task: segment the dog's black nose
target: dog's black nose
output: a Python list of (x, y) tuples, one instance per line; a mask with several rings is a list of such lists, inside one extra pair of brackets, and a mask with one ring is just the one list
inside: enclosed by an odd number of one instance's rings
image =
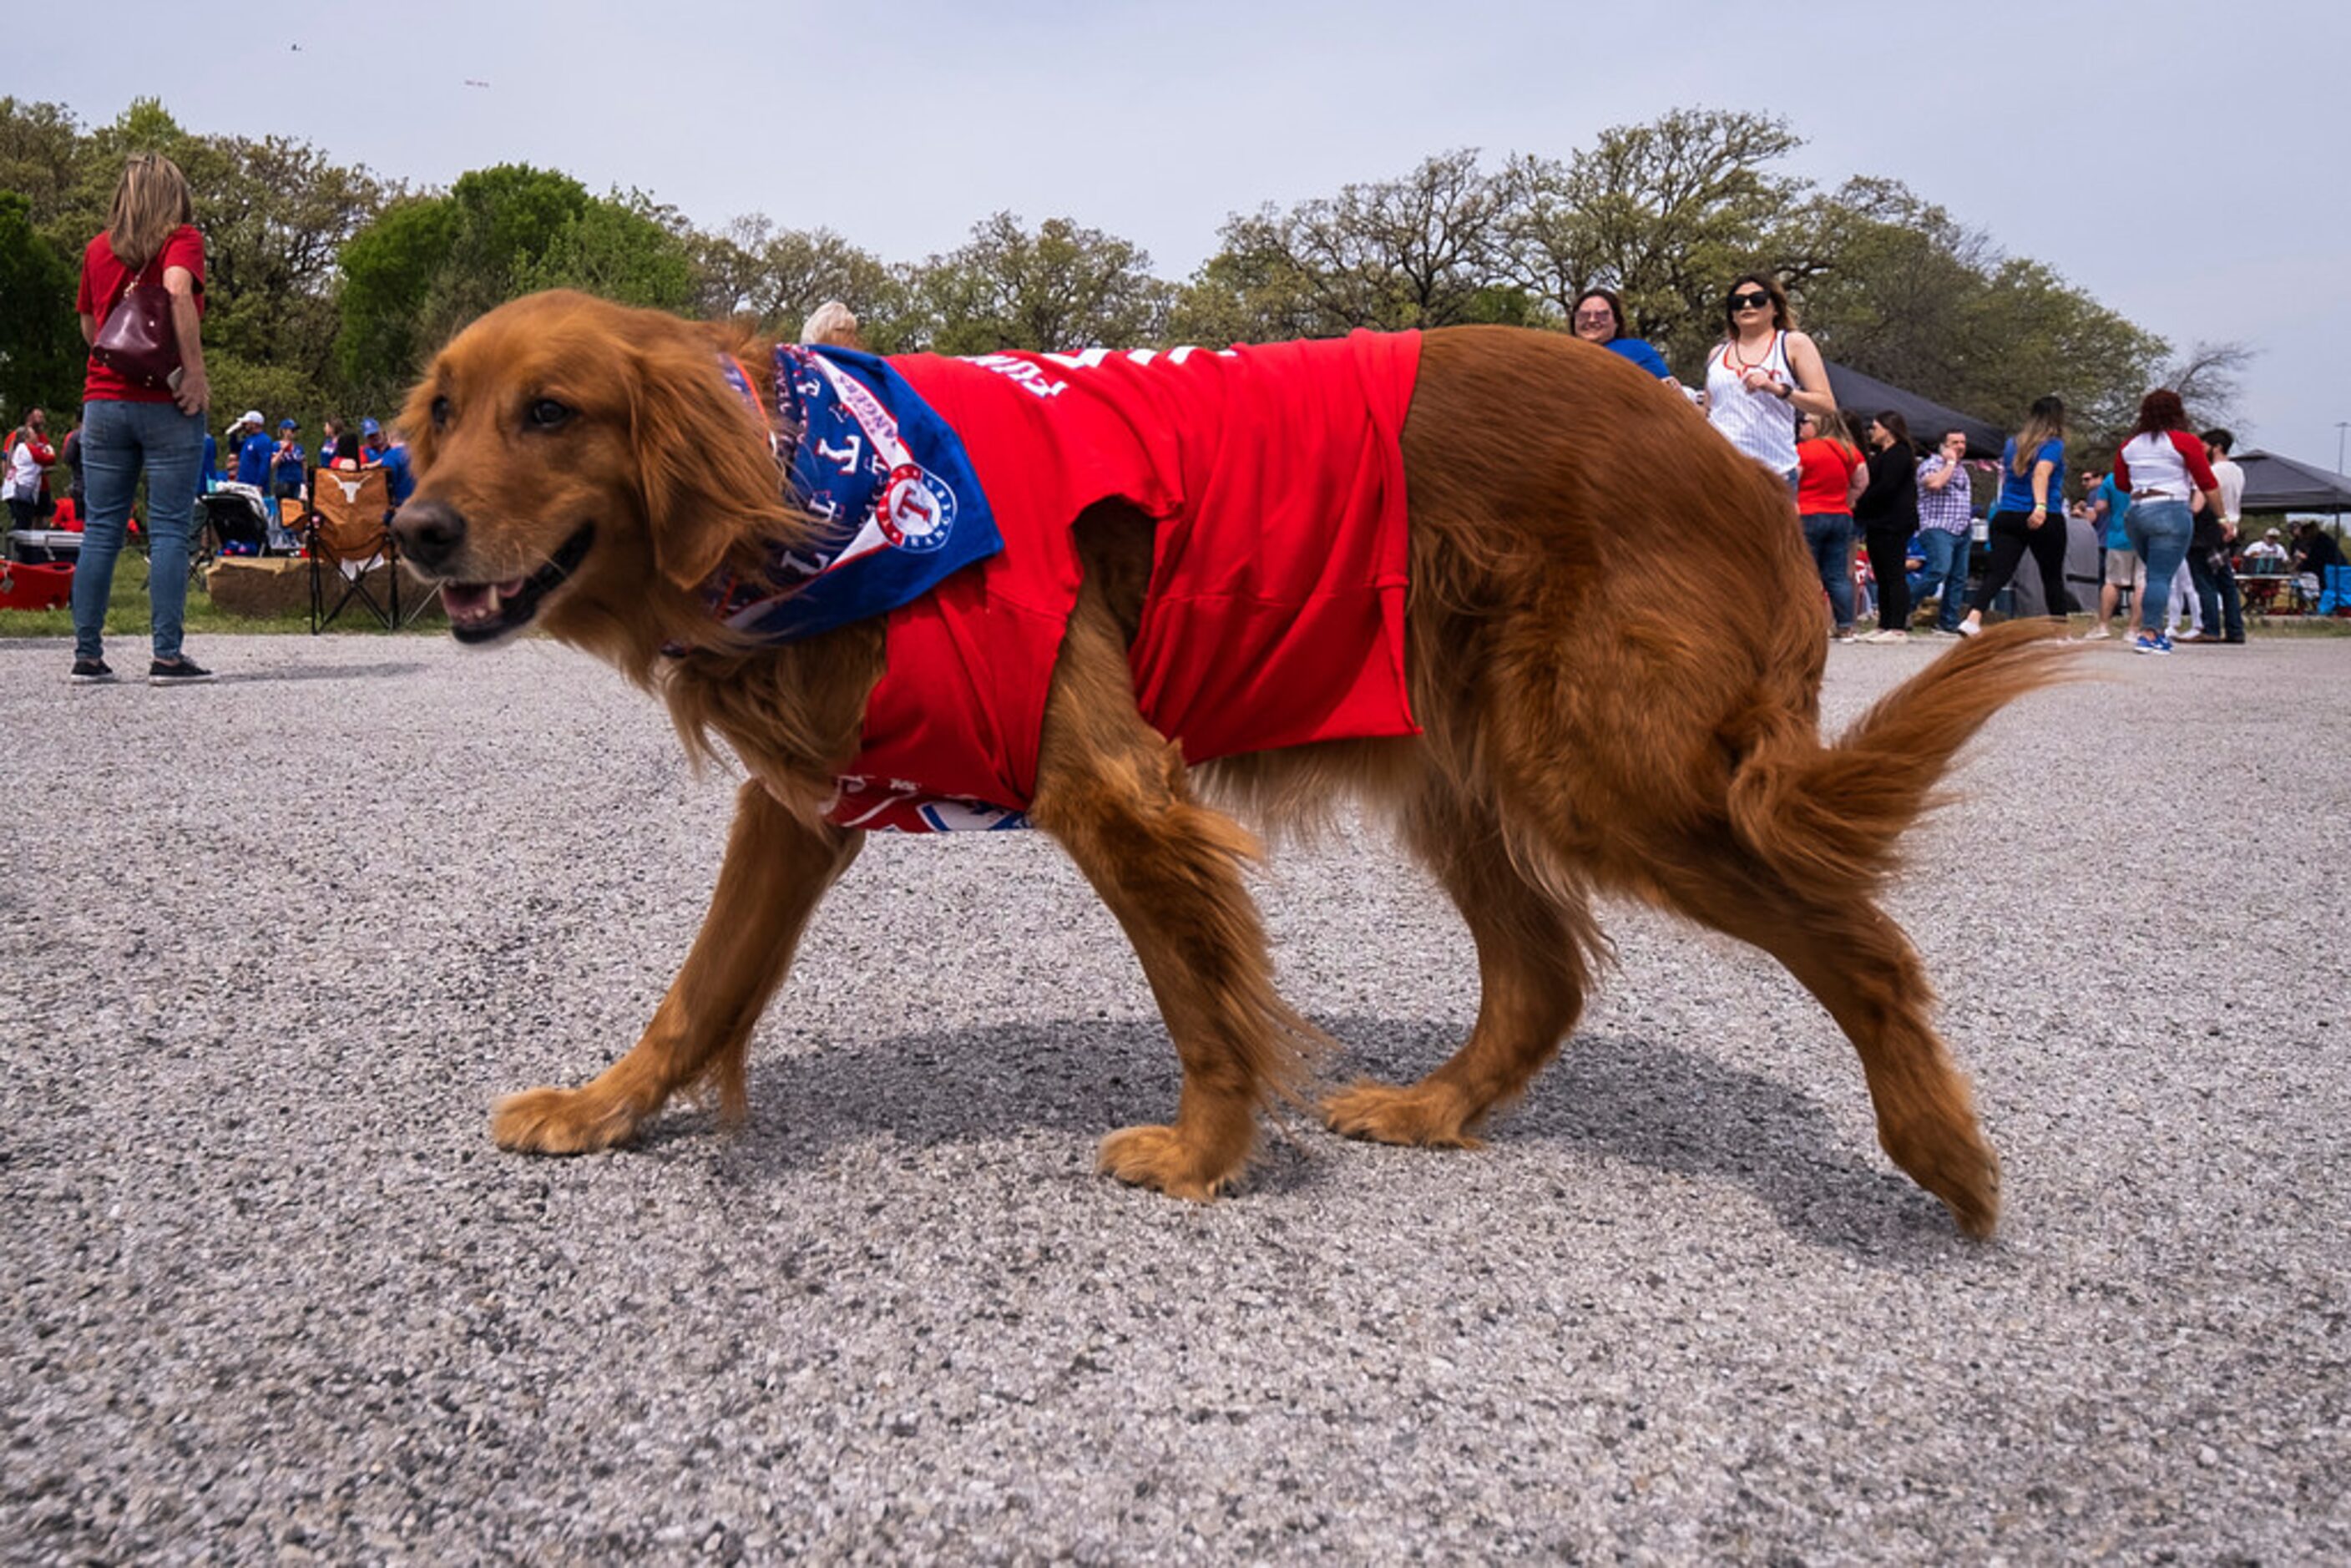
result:
[(444, 570), (464, 545), (467, 526), (461, 513), (439, 501), (413, 499), (399, 509), (392, 526), (402, 554), (419, 569), (431, 573)]

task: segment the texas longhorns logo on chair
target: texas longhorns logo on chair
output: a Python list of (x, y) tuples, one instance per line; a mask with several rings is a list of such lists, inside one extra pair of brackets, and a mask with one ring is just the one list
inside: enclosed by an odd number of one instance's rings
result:
[[(355, 600), (362, 602), (373, 617), (389, 630), (399, 625), (397, 573), (371, 584), (370, 574), (394, 562), (397, 548), (389, 529), (389, 479), (382, 468), (341, 471), (321, 468), (315, 473), (311, 503), (302, 518), (304, 540), (311, 569), (311, 613), (313, 632), (320, 631)], [(329, 571), (339, 572), (344, 580), (340, 594), (328, 606)], [(379, 600), (377, 590), (387, 591), (389, 600)]]

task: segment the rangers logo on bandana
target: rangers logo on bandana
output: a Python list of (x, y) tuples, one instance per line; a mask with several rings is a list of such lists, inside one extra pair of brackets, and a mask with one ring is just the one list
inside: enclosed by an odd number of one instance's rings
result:
[[(775, 643), (802, 639), (893, 610), (923, 596), (951, 574), (1003, 549), (995, 517), (958, 436), (885, 361), (856, 350), (784, 344), (776, 348), (776, 403), (769, 420), (792, 502), (820, 520), (820, 536), (802, 549), (781, 551), (755, 580), (723, 571), (704, 589), (713, 613), (727, 626)], [(721, 367), (737, 391), (757, 404), (747, 381), (730, 360)]]

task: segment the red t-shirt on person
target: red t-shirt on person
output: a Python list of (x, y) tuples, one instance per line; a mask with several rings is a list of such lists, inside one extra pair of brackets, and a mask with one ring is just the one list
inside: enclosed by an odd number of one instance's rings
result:
[[(102, 231), (85, 248), (76, 309), (102, 325), (134, 281), (134, 275), (117, 258), (107, 234)], [(195, 305), (201, 316), (204, 303), (204, 265), (203, 239), (193, 225), (183, 225), (173, 230), (140, 277), (160, 286), (169, 267), (183, 267), (193, 276)], [(138, 386), (92, 359), (87, 367), (84, 401), (172, 402), (172, 392)]]
[(1817, 436), (1796, 444), (1799, 468), (1798, 511), (1804, 515), (1850, 513), (1848, 497), (1852, 476), (1864, 462), (1858, 454), (1839, 443)]

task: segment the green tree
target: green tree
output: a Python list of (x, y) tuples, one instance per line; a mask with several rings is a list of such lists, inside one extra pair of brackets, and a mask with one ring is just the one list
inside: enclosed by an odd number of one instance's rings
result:
[(1150, 256), (1132, 242), (1059, 218), (1046, 219), (1033, 235), (1010, 213), (1000, 212), (975, 225), (971, 241), (950, 254), (933, 257), (914, 275), (914, 289), (928, 321), (927, 346), (943, 353), (976, 353), (1008, 348), (1048, 351), (1097, 346), (1123, 347), (1156, 341), (1166, 317), (1171, 289), (1150, 274)]
[(595, 200), (563, 222), (540, 251), (517, 257), (514, 276), (518, 293), (558, 287), (579, 289), (624, 304), (678, 312), (691, 307), (696, 282), (690, 228), (673, 209), (659, 206), (642, 192), (632, 192), (626, 195)]
[(274, 137), (258, 140), (205, 138), (200, 219), (208, 247), (206, 341), (245, 361), (292, 371), (324, 388), (334, 382), (337, 368), (333, 349), (339, 327), (337, 261), (342, 247), (384, 205), (386, 187), (365, 169), (337, 164), (310, 145)]
[(86, 139), (78, 122), (65, 105), (0, 97), (0, 189), (17, 193), (27, 199), (30, 221), (58, 249), (78, 257), (79, 244), (89, 234), (62, 244), (53, 227), (68, 198), (80, 180), (81, 164), (87, 154)]
[(1481, 172), (1478, 151), (1465, 148), (1430, 158), (1404, 179), (1343, 186), (1336, 196), (1305, 201), (1285, 213), (1270, 206), (1228, 221), (1220, 232), (1221, 248), (1189, 282), (1176, 301), (1172, 325), (1186, 338), (1250, 340), (1330, 336), (1361, 326), (1394, 329), (1442, 326), (1527, 313), (1506, 291), (1517, 285), (1498, 265), (1517, 189), (1510, 181)]
[(1647, 124), (1613, 127), (1601, 132), (1594, 146), (1562, 162), (1532, 157), (1514, 160), (1508, 175), (1513, 196), (1501, 256), (1501, 270), (1562, 320), (1576, 296), (1589, 287), (1611, 287), (1624, 298), (1631, 331), (1658, 341), (1676, 364), (1695, 363), (1721, 332), (1719, 298), (1733, 276), (1772, 258), (1775, 222), (1804, 196), (1806, 184), (1771, 168), (1802, 144), (1782, 119), (1751, 113), (1690, 109), (1674, 110)]
[(779, 231), (764, 214), (737, 217), (717, 234), (697, 235), (695, 313), (706, 319), (736, 318), (747, 320), (763, 333), (790, 337), (816, 307), (833, 298), (846, 303), (859, 318), (862, 336), (877, 352), (894, 352), (917, 346), (927, 333), (911, 284), (911, 268), (892, 267), (829, 229)]
[[(1997, 255), (1983, 235), (1957, 224), (1944, 209), (1918, 199), (1899, 183), (1857, 179), (1802, 204), (1780, 225), (1772, 246), (1778, 269), (1800, 305), (1802, 321), (1828, 357), (1883, 380), (1978, 413), (1962, 396), (1981, 394), (1981, 362), (2000, 346), (1982, 333), (1983, 298)], [(1987, 408), (1985, 418), (2005, 417)]]
[(606, 235), (583, 233), (579, 225), (595, 203), (582, 184), (564, 174), (521, 165), (503, 165), (464, 173), (444, 194), (415, 195), (393, 202), (341, 247), (342, 279), (337, 352), (348, 385), (381, 396), (414, 377), (426, 356), (466, 321), (526, 289), (528, 271), (560, 242), (576, 260), (584, 260)]
[(78, 402), (84, 357), (75, 308), (76, 272), (32, 226), (30, 199), (14, 191), (0, 191), (0, 423), (12, 423), (27, 406), (69, 407)]

